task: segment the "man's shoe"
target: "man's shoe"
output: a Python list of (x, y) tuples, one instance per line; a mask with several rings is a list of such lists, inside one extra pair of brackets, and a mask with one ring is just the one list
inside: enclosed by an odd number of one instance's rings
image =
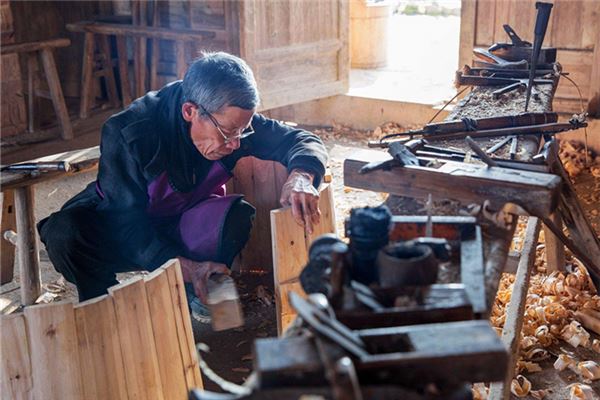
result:
[(185, 283), (185, 287), (188, 305), (192, 318), (201, 323), (207, 324), (211, 324), (211, 318), (209, 309), (204, 305), (196, 295), (194, 291), (193, 285), (190, 283)]

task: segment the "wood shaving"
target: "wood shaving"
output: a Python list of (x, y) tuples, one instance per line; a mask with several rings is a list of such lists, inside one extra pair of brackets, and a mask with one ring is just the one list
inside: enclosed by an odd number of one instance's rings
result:
[(577, 373), (585, 379), (592, 381), (600, 379), (600, 366), (596, 362), (588, 360), (589, 361), (578, 362), (575, 372)]
[(560, 354), (554, 364), (554, 368), (559, 371), (563, 371), (572, 366), (576, 364), (575, 360), (571, 357), (566, 354)]
[(487, 400), (489, 395), (489, 388), (483, 383), (474, 383), (472, 387), (473, 400)]
[(586, 159), (585, 144), (571, 140), (561, 140), (559, 143), (559, 156), (565, 169), (571, 178), (578, 176), (583, 170), (589, 169), (591, 174), (596, 178), (600, 178), (600, 156), (596, 156), (589, 150), (587, 154), (587, 168), (586, 166)]
[(517, 397), (522, 398), (528, 396), (531, 389), (531, 382), (526, 378), (522, 375), (517, 375), (517, 377), (511, 381), (511, 393)]
[(590, 386), (578, 383), (567, 386), (570, 390), (570, 400), (593, 400), (595, 397), (593, 389)]
[(548, 393), (548, 391), (546, 390), (541, 389), (537, 390), (534, 390), (530, 391), (530, 395), (535, 399), (540, 400), (544, 398)]

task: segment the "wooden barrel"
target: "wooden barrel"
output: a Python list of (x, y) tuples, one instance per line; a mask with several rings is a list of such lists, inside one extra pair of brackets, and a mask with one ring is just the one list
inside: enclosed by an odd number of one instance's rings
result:
[(383, 67), (387, 64), (388, 29), (389, 19), (391, 12), (391, 7), (389, 3), (385, 2), (377, 2), (373, 3), (362, 0), (353, 0), (350, 4), (350, 33), (351, 67), (356, 68), (367, 69)]

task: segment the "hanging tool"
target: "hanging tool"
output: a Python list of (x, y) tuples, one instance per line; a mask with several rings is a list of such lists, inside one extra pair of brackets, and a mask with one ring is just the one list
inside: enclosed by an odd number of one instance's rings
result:
[(527, 111), (533, 85), (535, 84), (534, 79), (540, 51), (545, 35), (548, 24), (551, 11), (553, 4), (551, 3), (536, 2), (537, 15), (534, 32), (534, 39), (530, 69), (529, 80), (527, 87), (525, 107), (525, 111)]

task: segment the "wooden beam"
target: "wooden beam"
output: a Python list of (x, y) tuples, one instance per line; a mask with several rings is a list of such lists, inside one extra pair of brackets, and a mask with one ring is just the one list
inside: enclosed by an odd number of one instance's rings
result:
[[(508, 203), (514, 203), (533, 215), (548, 215), (553, 212), (558, 203), (561, 180), (556, 175), (535, 172), (514, 170), (496, 167), (488, 168), (484, 166), (462, 163), (448, 162), (438, 169), (419, 166), (396, 167), (391, 170), (376, 170), (362, 175), (358, 171), (370, 161), (382, 159), (381, 152), (364, 150), (344, 161), (344, 184), (351, 187), (389, 193), (409, 197), (426, 198), (430, 193), (435, 197), (452, 199), (467, 203), (476, 203), (481, 204), (488, 199), (492, 210), (500, 210)], [(385, 159), (391, 158), (384, 153)], [(531, 198), (537, 199), (532, 203)]]
[(65, 47), (70, 46), (71, 42), (69, 39), (63, 38), (59, 38), (55, 39), (51, 39), (42, 41), (36, 41), (21, 43), (9, 44), (3, 45), (0, 49), (0, 54), (2, 55), (16, 53), (21, 53), (34, 52), (52, 48), (61, 47)]
[(136, 26), (132, 25), (91, 22), (79, 22), (77, 23), (67, 24), (67, 30), (74, 32), (82, 32), (94, 34), (111, 35), (150, 39), (161, 39), (166, 40), (200, 42), (203, 40), (213, 38), (216, 34), (212, 31), (183, 30), (164, 28)]
[(529, 217), (526, 228), (524, 241), (510, 301), (506, 311), (506, 317), (502, 334), (502, 340), (508, 349), (508, 366), (505, 381), (492, 383), (489, 396), (489, 400), (501, 400), (510, 397), (510, 387), (512, 379), (514, 375), (516, 363), (518, 360), (520, 338), (523, 322), (523, 318), (530, 278), (535, 265), (536, 249), (538, 242), (541, 223), (537, 217)]
[(93, 33), (86, 32), (84, 36), (84, 40), (82, 70), (82, 77), (80, 101), (80, 110), (79, 115), (81, 119), (87, 118), (91, 107), (92, 99), (94, 95), (93, 90), (94, 82), (93, 78), (94, 64), (95, 41)]
[(460, 70), (464, 65), (471, 65), (472, 51), (475, 44), (476, 37), (476, 20), (477, 0), (461, 0), (461, 9), (459, 49), (459, 65), (456, 67)]
[[(543, 225), (545, 242), (545, 255), (547, 267), (547, 272), (550, 273), (556, 271), (565, 271), (565, 258), (564, 245), (552, 232), (547, 226)], [(560, 229), (562, 229), (562, 221), (559, 213), (555, 212), (550, 217), (553, 223)]]

